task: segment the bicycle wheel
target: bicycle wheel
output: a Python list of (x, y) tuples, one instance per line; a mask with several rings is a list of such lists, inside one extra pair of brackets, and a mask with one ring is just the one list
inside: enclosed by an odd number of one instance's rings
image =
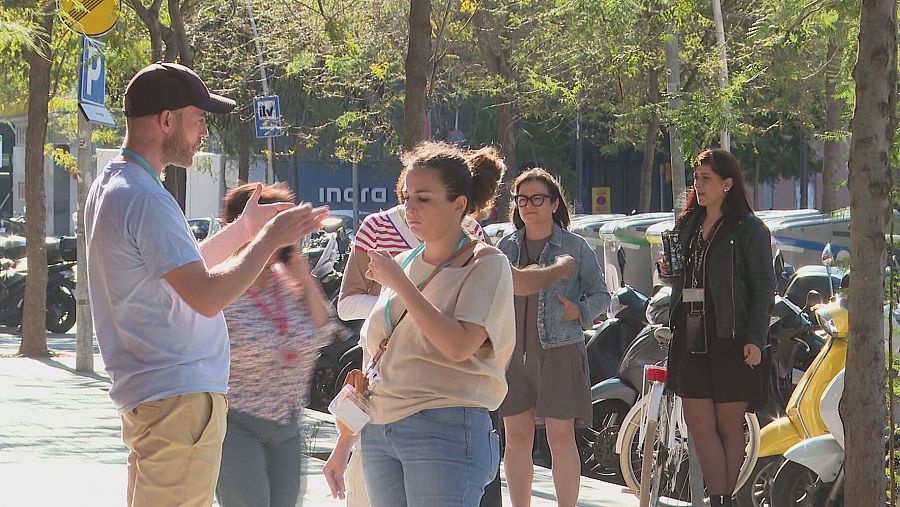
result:
[[(655, 432), (649, 432), (649, 420), (648, 424), (648, 433), (645, 437), (645, 441), (642, 468), (641, 484), (645, 484), (649, 480), (650, 484), (648, 497), (649, 501), (648, 505), (658, 505), (661, 494), (661, 489), (666, 489), (668, 481), (665, 474), (670, 456), (668, 444), (671, 436), (672, 396), (668, 394), (664, 394), (660, 404), (658, 420)], [(651, 449), (649, 456), (647, 449)]]
[(746, 446), (745, 455), (735, 486), (735, 495), (742, 488), (752, 474), (759, 457), (760, 441), (760, 427), (758, 417), (753, 413), (745, 413), (744, 424), (744, 429)]
[[(691, 500), (689, 462), (689, 449), (686, 435), (680, 435), (680, 428), (673, 440), (676, 444), (675, 449), (665, 449), (667, 465), (665, 470), (657, 475), (660, 479), (660, 496), (657, 504), (661, 506), (682, 506)], [(625, 483), (631, 490), (640, 491), (640, 474), (644, 451), (639, 442), (641, 421), (649, 399), (646, 395), (635, 404), (638, 408), (623, 420), (620, 431), (623, 432), (623, 446), (619, 458), (620, 466)], [(758, 458), (760, 441), (758, 420), (754, 414), (749, 413), (745, 415), (744, 427), (747, 450), (736, 485), (736, 492), (747, 481)], [(679, 455), (674, 457), (668, 456), (677, 451)], [(657, 438), (661, 432), (657, 431)]]
[(676, 403), (676, 396), (670, 392), (664, 396), (661, 409), (659, 429), (657, 433), (656, 453), (654, 457), (656, 461), (650, 490), (651, 496), (651, 505), (682, 506), (690, 505), (691, 498), (690, 483), (690, 469), (688, 436), (685, 431), (686, 427), (680, 409), (680, 403)]
[(639, 443), (639, 431), (644, 412), (649, 401), (649, 397), (643, 396), (636, 403), (637, 409), (629, 413), (621, 423), (620, 430), (623, 440), (623, 445), (619, 458), (620, 469), (624, 480), (628, 488), (636, 491), (640, 489), (640, 474), (643, 452)]
[[(664, 413), (665, 413), (664, 403), (660, 403), (659, 412), (656, 418), (648, 418), (646, 422), (642, 452), (640, 483), (639, 496), (642, 505), (655, 505), (658, 498), (658, 491), (660, 472), (659, 468), (662, 461), (659, 456), (664, 450), (662, 446), (663, 438), (658, 438), (665, 427)], [(653, 485), (650, 487), (645, 487), (648, 483)]]

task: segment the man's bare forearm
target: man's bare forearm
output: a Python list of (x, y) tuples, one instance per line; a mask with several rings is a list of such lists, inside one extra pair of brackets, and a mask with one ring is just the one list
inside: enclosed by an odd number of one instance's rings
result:
[(211, 269), (224, 261), (233, 255), (236, 251), (247, 243), (252, 238), (248, 233), (246, 226), (242, 220), (238, 219), (224, 227), (222, 230), (204, 240), (200, 245), (201, 254), (208, 268)]
[(238, 298), (256, 279), (265, 267), (274, 250), (270, 242), (260, 236), (251, 242), (248, 247), (225, 263), (220, 263), (215, 268), (208, 270), (198, 261), (175, 269), (165, 275), (165, 279), (187, 303), (199, 313), (208, 317), (214, 316)]

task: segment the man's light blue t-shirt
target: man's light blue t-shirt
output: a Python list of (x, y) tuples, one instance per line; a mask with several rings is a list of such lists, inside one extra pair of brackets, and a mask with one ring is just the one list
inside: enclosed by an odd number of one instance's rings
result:
[(88, 280), (95, 330), (105, 366), (112, 380), (110, 396), (120, 413), (128, 412), (141, 403), (189, 393), (204, 392), (225, 393), (227, 388), (230, 350), (226, 324), (222, 312), (210, 319), (192, 309), (163, 278), (169, 271), (192, 262), (203, 261), (198, 245), (177, 202), (149, 173), (135, 163), (119, 161), (108, 164), (92, 184), (85, 208)]

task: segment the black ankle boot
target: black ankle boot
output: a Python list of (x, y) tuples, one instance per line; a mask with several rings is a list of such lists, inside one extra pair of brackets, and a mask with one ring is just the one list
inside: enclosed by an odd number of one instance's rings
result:
[(711, 495), (710, 498), (710, 507), (733, 507), (733, 502), (731, 497), (726, 495)]

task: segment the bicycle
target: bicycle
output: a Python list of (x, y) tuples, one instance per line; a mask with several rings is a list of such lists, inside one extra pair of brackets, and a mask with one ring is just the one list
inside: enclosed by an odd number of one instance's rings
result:
[[(665, 366), (647, 365), (645, 369), (645, 395), (640, 398), (623, 420), (617, 440), (616, 451), (619, 455), (623, 478), (630, 489), (639, 493), (642, 505), (678, 506), (690, 505), (691, 499), (689, 463), (690, 452), (687, 426), (683, 416), (681, 397), (665, 389), (667, 370)], [(735, 492), (746, 482), (755, 465), (759, 453), (760, 431), (759, 423), (755, 414), (746, 413), (744, 423), (747, 446), (747, 452), (736, 485)], [(655, 332), (660, 342), (667, 342), (672, 337), (668, 329)], [(650, 488), (642, 488), (641, 484), (649, 484)]]

